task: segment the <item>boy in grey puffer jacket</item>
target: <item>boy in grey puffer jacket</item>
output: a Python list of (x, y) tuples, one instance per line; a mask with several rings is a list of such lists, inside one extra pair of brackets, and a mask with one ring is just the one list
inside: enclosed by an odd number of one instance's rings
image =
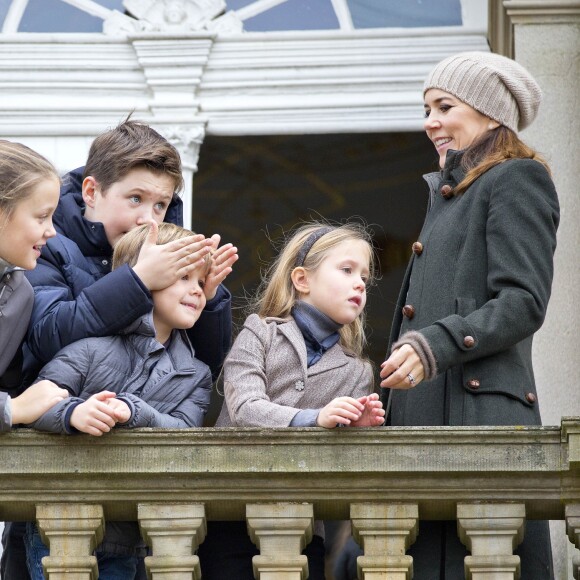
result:
[[(167, 288), (152, 292), (153, 311), (134, 322), (121, 335), (85, 339), (65, 347), (41, 370), (38, 380), (49, 378), (70, 392), (70, 396), (41, 416), (32, 426), (41, 430), (60, 433), (82, 432), (99, 436), (116, 426), (182, 428), (201, 426), (210, 400), (212, 381), (209, 367), (197, 359), (185, 331), (194, 325), (205, 306), (204, 281), (212, 266), (212, 259), (206, 255), (195, 269)], [(138, 557), (144, 555), (146, 549), (139, 535), (138, 525), (134, 522), (107, 523), (103, 542), (96, 550), (101, 580), (120, 573), (125, 577), (134, 577)], [(138, 227), (125, 235), (116, 245), (113, 258), (113, 269), (125, 263), (131, 266), (136, 262), (141, 248), (148, 243), (164, 244), (193, 234), (175, 224), (163, 223)], [(42, 544), (35, 525), (29, 522), (26, 536), (27, 562), (32, 580), (43, 579), (41, 558), (49, 552)]]

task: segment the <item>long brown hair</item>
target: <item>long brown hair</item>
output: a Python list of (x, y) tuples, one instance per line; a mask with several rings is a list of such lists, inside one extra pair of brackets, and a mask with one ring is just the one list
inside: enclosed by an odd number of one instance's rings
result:
[(453, 193), (456, 195), (464, 193), (472, 183), (491, 168), (509, 159), (533, 159), (538, 161), (550, 172), (548, 164), (537, 152), (520, 140), (516, 133), (501, 124), (500, 126), (487, 132), (464, 152), (461, 162), (462, 166), (467, 172), (464, 178), (454, 189)]

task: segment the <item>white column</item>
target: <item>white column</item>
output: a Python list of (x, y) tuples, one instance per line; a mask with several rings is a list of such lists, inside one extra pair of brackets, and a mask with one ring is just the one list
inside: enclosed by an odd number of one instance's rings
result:
[(513, 555), (513, 551), (523, 539), (525, 516), (525, 504), (457, 504), (457, 523), (460, 540), (468, 549), (472, 555), (465, 558), (465, 572), (467, 580), (516, 580), (520, 578), (520, 571), (521, 565), (519, 556)]
[[(197, 164), (199, 158), (200, 148), (205, 136), (205, 130), (202, 124), (196, 124), (189, 126), (176, 125), (156, 126), (156, 128), (170, 143), (176, 147), (180, 155), (182, 163), (182, 170), (184, 182), (184, 189), (181, 195), (183, 203), (183, 213), (184, 227), (188, 229), (192, 228), (192, 219), (194, 208), (192, 186), (193, 182), (193, 178), (198, 168)], [(200, 232), (210, 236), (210, 233), (204, 231)]]
[(308, 576), (307, 557), (301, 554), (307, 544), (311, 541), (313, 532), (313, 504), (271, 503), (273, 504), (247, 504), (246, 509), (247, 524), (250, 536), (260, 551), (260, 555), (253, 557), (254, 576), (259, 580), (306, 580)]
[(97, 562), (96, 557), (92, 554), (95, 548), (102, 540), (104, 528), (103, 506), (98, 505), (54, 503), (56, 504), (39, 504), (36, 508), (36, 515), (42, 540), (50, 549), (50, 555), (42, 560), (45, 575), (50, 580), (97, 580), (98, 576)]
[(206, 535), (206, 528), (205, 509), (203, 504), (138, 504), (138, 516), (141, 533), (148, 544), (152, 549), (152, 556), (145, 557), (145, 565), (152, 580), (201, 580), (201, 572), (199, 558), (194, 553)]
[[(523, 140), (541, 153), (549, 162), (559, 196), (561, 211), (552, 293), (545, 322), (534, 340), (533, 361), (543, 425), (559, 425), (562, 416), (577, 414), (580, 407), (580, 391), (570, 378), (577, 375), (578, 357), (575, 338), (580, 322), (580, 273), (578, 251), (580, 244), (580, 197), (577, 192), (580, 179), (580, 120), (576, 113), (579, 107), (580, 83), (580, 0), (545, 0), (533, 2), (529, 0), (503, 0), (503, 7), (513, 41), (513, 57), (530, 71), (542, 88), (543, 98), (538, 117), (532, 125), (522, 133)], [(550, 522), (554, 559), (555, 577), (567, 579), (569, 554), (572, 550), (566, 539), (563, 521)]]
[(418, 506), (414, 504), (394, 504), (368, 503), (368, 504), (351, 504), (351, 516), (354, 539), (361, 545), (364, 551), (364, 555), (358, 557), (357, 564), (358, 576), (363, 580), (411, 580), (413, 576), (413, 558), (405, 554), (410, 545), (415, 541), (418, 529)]

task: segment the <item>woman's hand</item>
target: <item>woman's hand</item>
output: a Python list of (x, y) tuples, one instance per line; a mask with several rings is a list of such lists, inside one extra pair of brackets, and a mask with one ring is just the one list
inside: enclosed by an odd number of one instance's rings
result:
[(237, 249), (230, 242), (219, 248), (220, 237), (217, 233), (210, 238), (214, 250), (211, 257), (211, 266), (205, 280), (204, 291), (207, 302), (215, 297), (218, 287), (232, 271), (232, 266), (238, 259)]
[(384, 423), (385, 409), (384, 411), (382, 403), (379, 399), (379, 395), (375, 393), (369, 394), (371, 395), (361, 397), (357, 400), (364, 405), (364, 410), (361, 416), (357, 421), (351, 422), (350, 427), (368, 427), (379, 426)]
[(27, 388), (23, 393), (16, 397), (11, 399), (11, 404), (12, 424), (29, 424), (36, 420), (56, 404), (69, 396), (68, 391), (59, 387), (51, 381), (47, 380), (42, 380)]
[(416, 386), (424, 379), (424, 368), (418, 355), (414, 349), (409, 344), (404, 344), (393, 352), (387, 360), (382, 363), (381, 367), (380, 376), (383, 380), (379, 385), (384, 388), (408, 389)]

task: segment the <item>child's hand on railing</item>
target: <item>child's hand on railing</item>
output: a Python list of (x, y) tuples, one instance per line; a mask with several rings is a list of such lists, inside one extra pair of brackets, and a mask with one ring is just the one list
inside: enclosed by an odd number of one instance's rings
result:
[(107, 400), (108, 406), (112, 407), (114, 411), (114, 415), (117, 422), (121, 424), (128, 422), (131, 418), (131, 411), (129, 407), (126, 402), (120, 399), (115, 398), (111, 398)]
[(88, 399), (82, 403), (76, 406), (71, 415), (70, 424), (78, 430), (85, 433), (96, 436), (100, 436), (104, 433), (108, 432), (116, 425), (115, 409), (108, 404), (109, 399), (114, 398), (116, 393), (107, 391), (103, 391), (93, 395)]
[(359, 398), (358, 401), (364, 405), (364, 410), (360, 418), (349, 425), (352, 427), (366, 427), (379, 426), (384, 423), (385, 412), (382, 403), (379, 399), (379, 395), (375, 393), (370, 394), (370, 395)]
[(333, 428), (339, 425), (349, 426), (354, 421), (358, 421), (361, 417), (365, 409), (365, 405), (352, 397), (345, 396), (334, 399), (330, 403), (320, 410), (317, 420), (317, 425), (326, 428)]

